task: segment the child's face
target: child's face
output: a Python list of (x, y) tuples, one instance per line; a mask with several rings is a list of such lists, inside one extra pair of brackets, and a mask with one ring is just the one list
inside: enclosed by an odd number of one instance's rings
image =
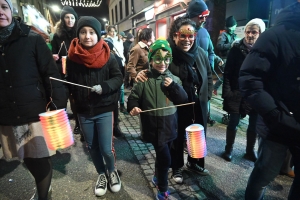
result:
[(171, 56), (169, 52), (168, 51), (164, 51), (160, 49), (154, 54), (154, 55), (151, 59), (151, 63), (152, 67), (158, 71), (159, 73), (163, 73), (168, 67), (171, 61)]

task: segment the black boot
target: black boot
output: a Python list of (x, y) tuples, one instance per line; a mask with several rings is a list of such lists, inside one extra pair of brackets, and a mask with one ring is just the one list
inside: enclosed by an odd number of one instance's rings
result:
[(116, 137), (123, 137), (124, 136), (124, 132), (123, 134), (122, 132), (119, 128), (119, 126), (115, 126), (113, 130), (113, 135)]
[(126, 109), (124, 105), (124, 103), (122, 104), (120, 104), (120, 112), (126, 115), (128, 115), (129, 114)]
[(237, 130), (228, 130), (227, 128), (226, 133), (226, 141), (225, 152), (223, 153), (223, 157), (225, 160), (230, 162), (232, 158), (232, 154), (233, 146), (235, 139)]
[(211, 125), (212, 127), (216, 122), (216, 121), (212, 119), (211, 119), (210, 115), (210, 111), (207, 116), (207, 123)]
[(245, 159), (255, 162), (257, 159), (257, 153), (256, 153), (254, 148), (255, 146), (257, 136), (256, 132), (248, 132), (247, 130), (247, 140), (246, 153), (244, 157)]

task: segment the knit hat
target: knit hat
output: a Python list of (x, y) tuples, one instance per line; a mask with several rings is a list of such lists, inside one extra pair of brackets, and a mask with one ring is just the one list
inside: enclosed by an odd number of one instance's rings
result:
[(187, 10), (187, 15), (190, 19), (200, 15), (204, 16), (208, 16), (209, 15), (209, 11), (207, 6), (203, 0), (192, 0), (189, 4)]
[(126, 37), (125, 33), (124, 32), (120, 32), (120, 34), (122, 37)]
[(167, 51), (172, 55), (172, 50), (170, 46), (170, 45), (167, 40), (159, 38), (149, 47), (149, 52), (148, 56), (149, 62), (153, 56), (153, 55), (157, 50), (161, 49)]
[(76, 20), (78, 19), (78, 15), (77, 14), (73, 8), (69, 6), (64, 6), (62, 10), (61, 9), (60, 18), (63, 22), (63, 20), (65, 15), (68, 14), (73, 14)]
[(246, 31), (247, 26), (258, 25), (260, 29), (260, 31), (261, 33), (265, 31), (265, 24), (262, 19), (256, 18), (255, 18), (251, 20), (245, 25), (245, 29)]
[(13, 6), (11, 0), (5, 0), (9, 6), (11, 11), (12, 13), (13, 11)]
[(232, 26), (237, 25), (237, 23), (234, 17), (235, 16), (228, 16), (230, 17), (226, 18), (226, 27), (234, 27)]
[(78, 20), (76, 33), (78, 38), (79, 38), (79, 32), (82, 27), (86, 26), (90, 27), (94, 29), (98, 37), (98, 42), (101, 38), (101, 25), (99, 21), (95, 18), (91, 16), (83, 16)]
[(130, 33), (128, 33), (126, 38), (128, 39), (126, 40), (129, 40), (133, 38), (133, 35)]

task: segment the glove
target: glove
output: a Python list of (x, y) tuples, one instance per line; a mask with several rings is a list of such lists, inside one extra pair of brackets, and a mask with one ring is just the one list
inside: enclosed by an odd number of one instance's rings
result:
[(95, 92), (100, 95), (102, 94), (102, 89), (101, 85), (96, 85), (92, 87), (91, 91), (94, 92)]

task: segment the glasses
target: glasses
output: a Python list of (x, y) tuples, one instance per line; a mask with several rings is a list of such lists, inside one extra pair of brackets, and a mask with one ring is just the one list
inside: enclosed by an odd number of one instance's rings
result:
[(196, 34), (197, 33), (191, 34), (185, 34), (178, 32), (175, 34), (180, 37), (178, 38), (181, 40), (186, 40), (187, 39), (191, 41), (195, 40)]
[(170, 64), (172, 61), (172, 57), (170, 56), (164, 56), (166, 57), (158, 56), (153, 56), (152, 58), (155, 64), (160, 64), (164, 61), (165, 64)]
[(250, 33), (254, 36), (255, 36), (260, 32), (254, 31), (245, 31), (245, 32), (248, 36)]

